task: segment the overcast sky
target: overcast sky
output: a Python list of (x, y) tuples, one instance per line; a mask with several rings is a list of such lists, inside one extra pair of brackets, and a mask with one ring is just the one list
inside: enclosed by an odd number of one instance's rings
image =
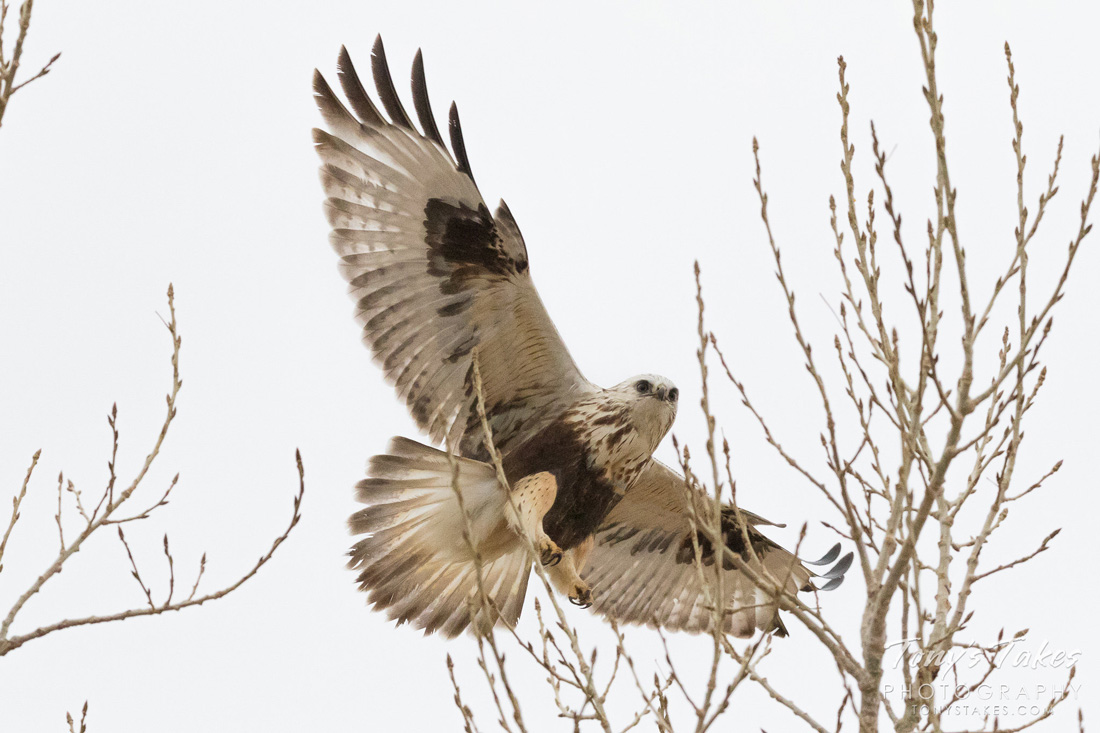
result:
[[(415, 49), (422, 47), (436, 112), (458, 99), (472, 167), (487, 202), (505, 196), (525, 235), (535, 282), (584, 375), (605, 386), (642, 371), (676, 380), (685, 396), (674, 433), (700, 446), (692, 262), (701, 262), (710, 322), (785, 445), (820, 469), (821, 411), (790, 334), (752, 188), (751, 139), (759, 137), (772, 220), (805, 327), (820, 354), (831, 352), (838, 284), (826, 201), (840, 194), (836, 57), (846, 56), (861, 199), (872, 184), (868, 119), (875, 119), (914, 249), (932, 210), (933, 155), (911, 8), (903, 2), (591, 3), (257, 2), (40, 2), (36, 5), (24, 62), (29, 70), (61, 50), (54, 72), (16, 95), (0, 130), (0, 495), (16, 492), (33, 451), (44, 451), (0, 575), (0, 608), (6, 609), (56, 554), (56, 477), (59, 471), (91, 493), (103, 486), (111, 444), (105, 414), (118, 402), (123, 481), (137, 471), (159, 427), (170, 376), (165, 290), (173, 282), (183, 345), (179, 416), (145, 491), (151, 503), (177, 470), (182, 477), (168, 508), (130, 532), (142, 571), (162, 594), (167, 582), (158, 543), (167, 530), (183, 583), (207, 551), (206, 588), (231, 581), (254, 562), (289, 518), (300, 447), (308, 479), (303, 522), (260, 575), (226, 600), (169, 616), (62, 631), (0, 659), (0, 730), (55, 730), (88, 699), (91, 731), (458, 729), (443, 659), (449, 651), (485, 730), (494, 719), (469, 639), (426, 638), (369, 610), (344, 565), (353, 484), (390, 436), (418, 433), (363, 347), (327, 239), (309, 129), (319, 122), (309, 84), (315, 66), (332, 79), (341, 43), (365, 70), (374, 35), (383, 34), (401, 94)], [(1031, 257), (1036, 288), (1047, 290), (1070, 237), (1100, 132), (1095, 3), (975, 2), (938, 4), (939, 67), (960, 225), (977, 289), (985, 295), (1014, 250), (1015, 184), (1003, 43), (1012, 42), (1020, 82), (1031, 201), (1044, 183), (1060, 132), (1066, 135), (1061, 188)], [(1029, 422), (1019, 481), (1029, 483), (1061, 457), (1066, 465), (1045, 490), (1017, 508), (989, 559), (1006, 560), (1027, 551), (1056, 526), (1065, 529), (1042, 559), (979, 590), (975, 630), (1030, 628), (1029, 643), (1082, 652), (1077, 682), (1083, 702), (1097, 695), (1096, 493), (1098, 257), (1096, 236), (1081, 253), (1046, 352), (1051, 375)], [(789, 526), (771, 535), (791, 545), (802, 522), (810, 521), (809, 554), (825, 551), (834, 539), (819, 521), (833, 518), (812, 488), (772, 453), (731, 389), (716, 383), (714, 400), (732, 451), (743, 506)], [(16, 632), (65, 617), (118, 610), (143, 603), (120, 544), (106, 531), (88, 544), (22, 613)], [(826, 721), (836, 716), (836, 667), (795, 622), (789, 639), (777, 641), (764, 672)], [(790, 715), (747, 686), (736, 695), (729, 730), (797, 730)], [(512, 653), (535, 730), (562, 730), (539, 674)], [(859, 631), (860, 584), (853, 582), (822, 598), (829, 620), (850, 635)], [(675, 637), (673, 648), (687, 667), (705, 662), (707, 641)], [(655, 634), (635, 631), (636, 656), (650, 668), (660, 653)], [(586, 638), (607, 645), (604, 622), (569, 609)], [(1016, 686), (1057, 685), (1062, 674), (1039, 670), (1018, 676)], [(899, 315), (907, 304), (894, 263), (883, 267)], [(1039, 730), (1067, 730), (1075, 714), (1068, 707)], [(981, 344), (986, 364), (997, 357), (993, 336)], [(624, 694), (615, 711), (637, 705)]]

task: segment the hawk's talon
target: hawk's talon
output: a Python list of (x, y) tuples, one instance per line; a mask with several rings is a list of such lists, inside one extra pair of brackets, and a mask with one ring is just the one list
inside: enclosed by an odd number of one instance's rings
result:
[(547, 539), (543, 544), (541, 548), (540, 558), (541, 564), (545, 567), (553, 567), (559, 564), (563, 557), (563, 552), (559, 546), (551, 540)]
[(584, 609), (588, 608), (593, 604), (592, 595), (592, 589), (586, 584), (582, 586), (578, 585), (574, 586), (573, 592), (569, 594), (569, 600), (572, 604)]

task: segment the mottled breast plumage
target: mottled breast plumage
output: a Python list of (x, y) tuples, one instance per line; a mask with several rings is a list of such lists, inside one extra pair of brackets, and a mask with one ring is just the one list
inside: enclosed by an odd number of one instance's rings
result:
[(557, 482), (557, 499), (544, 519), (545, 532), (564, 549), (574, 547), (596, 531), (607, 515), (641, 473), (652, 452), (635, 428), (627, 408), (596, 394), (578, 402), (536, 436), (503, 457), (505, 473), (510, 482), (541, 472), (550, 472)]

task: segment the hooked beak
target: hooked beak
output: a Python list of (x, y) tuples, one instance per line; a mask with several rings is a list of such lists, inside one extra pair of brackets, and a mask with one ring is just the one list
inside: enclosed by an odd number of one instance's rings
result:
[(666, 388), (662, 386), (657, 388), (655, 392), (655, 396), (659, 399), (663, 401), (667, 401), (668, 397)]

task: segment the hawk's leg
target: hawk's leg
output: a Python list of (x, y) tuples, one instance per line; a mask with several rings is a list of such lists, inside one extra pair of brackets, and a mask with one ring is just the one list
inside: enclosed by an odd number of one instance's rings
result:
[(565, 552), (560, 564), (550, 570), (550, 578), (558, 590), (569, 597), (570, 602), (583, 608), (587, 608), (592, 605), (592, 588), (580, 575), (595, 539), (591, 536), (579, 545)]
[(543, 565), (553, 567), (562, 561), (563, 553), (561, 549), (544, 531), (542, 521), (556, 499), (557, 485), (554, 476), (548, 472), (541, 472), (523, 478), (512, 486), (512, 503), (514, 510), (509, 509), (509, 525), (516, 532), (531, 538), (540, 556), (540, 560)]

